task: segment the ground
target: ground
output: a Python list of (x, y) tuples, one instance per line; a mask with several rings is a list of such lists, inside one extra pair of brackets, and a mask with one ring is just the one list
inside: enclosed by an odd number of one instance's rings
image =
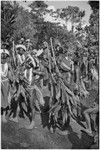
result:
[[(38, 112), (35, 117), (35, 123), (37, 128), (33, 128), (32, 130), (26, 130), (24, 126), (29, 124), (29, 122), (27, 118), (25, 119), (20, 119), (19, 117), (19, 122), (17, 123), (7, 120), (9, 121), (6, 123), (1, 122), (1, 148), (6, 149), (87, 149), (91, 148), (96, 149), (99, 147), (97, 145), (93, 143), (93, 137), (89, 136), (86, 132), (82, 131), (83, 127), (82, 128), (82, 124), (80, 124), (71, 119), (70, 126), (68, 129), (68, 134), (66, 135), (62, 135), (62, 133), (58, 128), (55, 133), (51, 133), (45, 125), (47, 121), (46, 118), (46, 114), (44, 114), (44, 119), (41, 120), (40, 114)], [(83, 102), (89, 106), (91, 102), (92, 101), (93, 101), (97, 93), (93, 90), (91, 92), (90, 90), (90, 95), (87, 101), (89, 103)], [(43, 96), (46, 98), (45, 96), (45, 92), (43, 92), (44, 94)], [(47, 103), (48, 97), (45, 100)], [(47, 93), (46, 91), (46, 97), (47, 95), (48, 91)]]
[[(71, 121), (69, 129), (68, 128), (69, 132), (67, 135), (62, 135), (62, 133), (61, 131), (57, 129), (58, 130), (54, 133), (50, 133), (50, 132), (46, 127), (44, 128), (42, 127), (40, 115), (38, 114), (36, 114), (35, 120), (37, 128), (33, 128), (32, 130), (28, 130), (24, 128), (24, 124), (25, 125), (29, 123), (27, 120), (23, 119), (19, 119), (19, 123), (14, 123), (16, 122), (9, 121), (6, 123), (2, 123), (1, 130), (2, 128), (1, 137), (1, 147), (4, 149), (73, 149), (86, 149), (91, 148), (91, 147), (93, 144), (93, 137), (91, 137), (81, 130), (82, 128), (79, 124), (72, 120)], [(96, 144), (94, 148), (98, 148)]]

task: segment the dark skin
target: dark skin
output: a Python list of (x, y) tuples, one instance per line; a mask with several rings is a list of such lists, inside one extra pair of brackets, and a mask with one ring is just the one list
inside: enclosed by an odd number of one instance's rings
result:
[[(3, 64), (4, 66), (4, 64), (9, 62), (9, 55), (5, 53), (2, 53), (1, 56), (1, 64)], [(5, 108), (1, 107), (2, 111), (2, 116), (5, 111), (6, 114), (6, 116), (9, 110), (9, 106), (8, 106)], [(1, 78), (4, 79), (4, 77)], [(8, 78), (8, 73), (7, 76)]]
[(18, 54), (23, 55), (24, 53), (24, 51), (21, 47), (18, 51), (17, 49), (18, 53)]
[[(88, 110), (85, 110), (83, 114), (84, 114), (86, 121), (87, 126), (86, 130), (88, 133), (92, 133), (91, 124), (90, 114), (94, 114), (98, 113), (99, 109), (99, 108), (98, 104), (95, 104), (95, 107), (87, 109)], [(93, 122), (95, 123), (95, 121)], [(96, 126), (97, 125), (95, 125), (95, 126)]]
[(1, 56), (1, 64), (4, 64), (9, 61), (9, 55), (5, 53), (2, 53)]

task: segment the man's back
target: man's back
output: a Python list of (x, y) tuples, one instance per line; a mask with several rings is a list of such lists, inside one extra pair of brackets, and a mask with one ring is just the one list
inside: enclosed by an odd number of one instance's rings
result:
[(72, 60), (67, 57), (68, 56), (60, 55), (57, 60), (59, 65), (62, 70), (66, 71), (70, 71), (72, 68)]

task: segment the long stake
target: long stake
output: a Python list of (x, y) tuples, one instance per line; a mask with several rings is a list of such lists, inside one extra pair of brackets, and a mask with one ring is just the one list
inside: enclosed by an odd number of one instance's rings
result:
[(50, 103), (49, 104), (51, 108), (52, 99), (53, 93), (53, 88), (51, 76), (52, 75), (51, 70), (51, 54), (48, 46), (48, 42), (47, 44), (47, 48), (48, 54), (49, 66), (49, 70), (50, 76), (49, 74), (50, 79), (49, 77), (50, 81), (50, 87), (51, 85), (50, 95)]
[(53, 54), (53, 59), (56, 69), (57, 73), (61, 76), (62, 76), (58, 68), (56, 61), (54, 50), (53, 46), (52, 37), (50, 39), (52, 54)]
[(15, 44), (13, 39), (13, 45), (12, 52), (14, 64), (14, 66), (16, 66), (15, 53)]

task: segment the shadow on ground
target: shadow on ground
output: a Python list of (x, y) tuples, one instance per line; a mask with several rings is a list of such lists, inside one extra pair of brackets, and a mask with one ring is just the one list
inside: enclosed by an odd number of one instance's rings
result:
[[(20, 127), (20, 124), (9, 121), (7, 122), (9, 123), (2, 123), (1, 130), (1, 145), (2, 149), (89, 149), (93, 143), (93, 138), (89, 136), (84, 132), (81, 133), (81, 138), (79, 138), (77, 132), (74, 132), (72, 127), (68, 127), (69, 133), (68, 135), (61, 135), (57, 132), (56, 132), (53, 134), (51, 134), (47, 128), (44, 128), (41, 126), (40, 119), (39, 113), (36, 117), (37, 127), (37, 129), (27, 130), (25, 129)], [(96, 146), (95, 148), (97, 148)], [(75, 125), (74, 126), (75, 128)]]

